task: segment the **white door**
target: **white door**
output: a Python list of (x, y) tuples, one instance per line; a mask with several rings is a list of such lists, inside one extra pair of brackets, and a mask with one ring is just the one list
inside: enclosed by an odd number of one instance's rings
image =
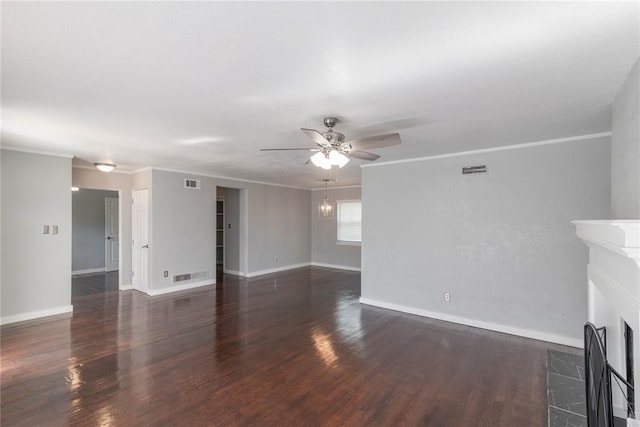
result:
[(106, 197), (105, 200), (105, 253), (106, 259), (105, 263), (106, 267), (106, 271), (115, 271), (119, 269), (119, 229), (118, 198)]
[(148, 190), (134, 190), (132, 193), (133, 197), (132, 214), (132, 235), (133, 239), (132, 246), (132, 260), (133, 276), (132, 280), (133, 288), (146, 293), (148, 289), (148, 274), (149, 252), (148, 219)]

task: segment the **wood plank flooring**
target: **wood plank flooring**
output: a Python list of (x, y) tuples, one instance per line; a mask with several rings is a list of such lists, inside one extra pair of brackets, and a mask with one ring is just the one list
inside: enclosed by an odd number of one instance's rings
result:
[(546, 349), (568, 350), (560, 346), (371, 307), (359, 304), (360, 273), (310, 267), (249, 279), (220, 275), (216, 285), (153, 298), (135, 291), (94, 292), (81, 290), (82, 281), (74, 281), (73, 316), (51, 318), (4, 326), (1, 330), (1, 426), (145, 426), (168, 425), (193, 426), (362, 426), (547, 426)]

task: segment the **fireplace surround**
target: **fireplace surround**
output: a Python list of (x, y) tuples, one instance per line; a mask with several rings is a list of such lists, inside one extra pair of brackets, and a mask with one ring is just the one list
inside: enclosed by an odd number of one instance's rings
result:
[[(588, 321), (599, 327), (606, 327), (607, 360), (614, 369), (623, 374), (629, 372), (635, 385), (640, 385), (640, 335), (640, 220), (594, 220), (592, 221), (573, 221), (577, 235), (589, 246), (589, 263), (587, 267), (588, 281), (587, 289), (588, 299)], [(620, 390), (614, 387), (613, 394), (613, 404), (615, 416), (626, 417), (626, 403)], [(640, 399), (640, 387), (636, 387), (635, 398), (636, 406)], [(629, 355), (632, 359), (632, 366), (626, 361)], [(636, 369), (631, 373), (634, 365)]]

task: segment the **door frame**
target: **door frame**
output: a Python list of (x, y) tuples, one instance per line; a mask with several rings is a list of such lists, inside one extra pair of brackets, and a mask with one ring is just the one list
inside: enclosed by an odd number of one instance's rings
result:
[[(239, 227), (238, 231), (239, 253), (239, 273), (241, 277), (247, 277), (248, 271), (248, 193), (248, 189), (231, 185), (225, 185), (222, 183), (216, 183), (215, 201), (218, 201), (217, 192), (218, 188), (235, 190), (239, 191)], [(223, 240), (226, 245), (227, 237), (226, 235), (227, 231), (226, 223), (223, 223)], [(223, 255), (223, 271), (226, 270), (226, 265), (227, 257)], [(224, 197), (224, 209), (227, 210), (227, 201)], [(214, 247), (217, 240), (217, 234), (214, 243)], [(226, 246), (223, 250), (226, 250)]]
[[(107, 205), (109, 199), (114, 199), (114, 197), (105, 197), (104, 201), (105, 209), (105, 264), (105, 272), (115, 271), (109, 269), (111, 263), (109, 261), (109, 256), (110, 250), (109, 246), (111, 242), (109, 238), (108, 233), (109, 228), (107, 214), (108, 209)], [(119, 196), (118, 199), (118, 236), (117, 240), (118, 244), (118, 260), (117, 262), (119, 271), (120, 267), (120, 230), (120, 209)]]
[[(84, 186), (78, 185), (79, 191), (83, 190), (113, 191), (118, 193), (118, 231), (119, 237), (122, 236), (122, 227), (123, 229), (122, 219), (123, 203), (122, 190), (113, 188), (98, 187), (88, 186)], [(123, 270), (119, 264), (118, 275), (118, 289), (123, 291)], [(119, 263), (122, 259), (123, 254), (122, 251), (122, 244), (120, 244), (118, 250)], [(106, 271), (106, 258), (105, 260), (105, 273)], [(72, 272), (70, 276), (73, 276)], [(130, 289), (129, 287), (124, 289)], [(72, 225), (73, 228), (73, 222)]]

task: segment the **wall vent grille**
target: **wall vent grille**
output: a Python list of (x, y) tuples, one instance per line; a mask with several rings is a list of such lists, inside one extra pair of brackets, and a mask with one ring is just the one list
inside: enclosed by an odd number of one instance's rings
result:
[(462, 174), (469, 174), (482, 173), (486, 173), (487, 171), (486, 165), (481, 165), (483, 166), (477, 166), (463, 167), (462, 170)]
[(192, 179), (185, 179), (185, 188), (194, 189), (195, 189), (199, 190), (201, 187), (201, 182), (200, 180)]
[(180, 282), (198, 280), (202, 280), (207, 279), (209, 275), (207, 271), (198, 271), (200, 272), (187, 273), (173, 276), (173, 283)]

